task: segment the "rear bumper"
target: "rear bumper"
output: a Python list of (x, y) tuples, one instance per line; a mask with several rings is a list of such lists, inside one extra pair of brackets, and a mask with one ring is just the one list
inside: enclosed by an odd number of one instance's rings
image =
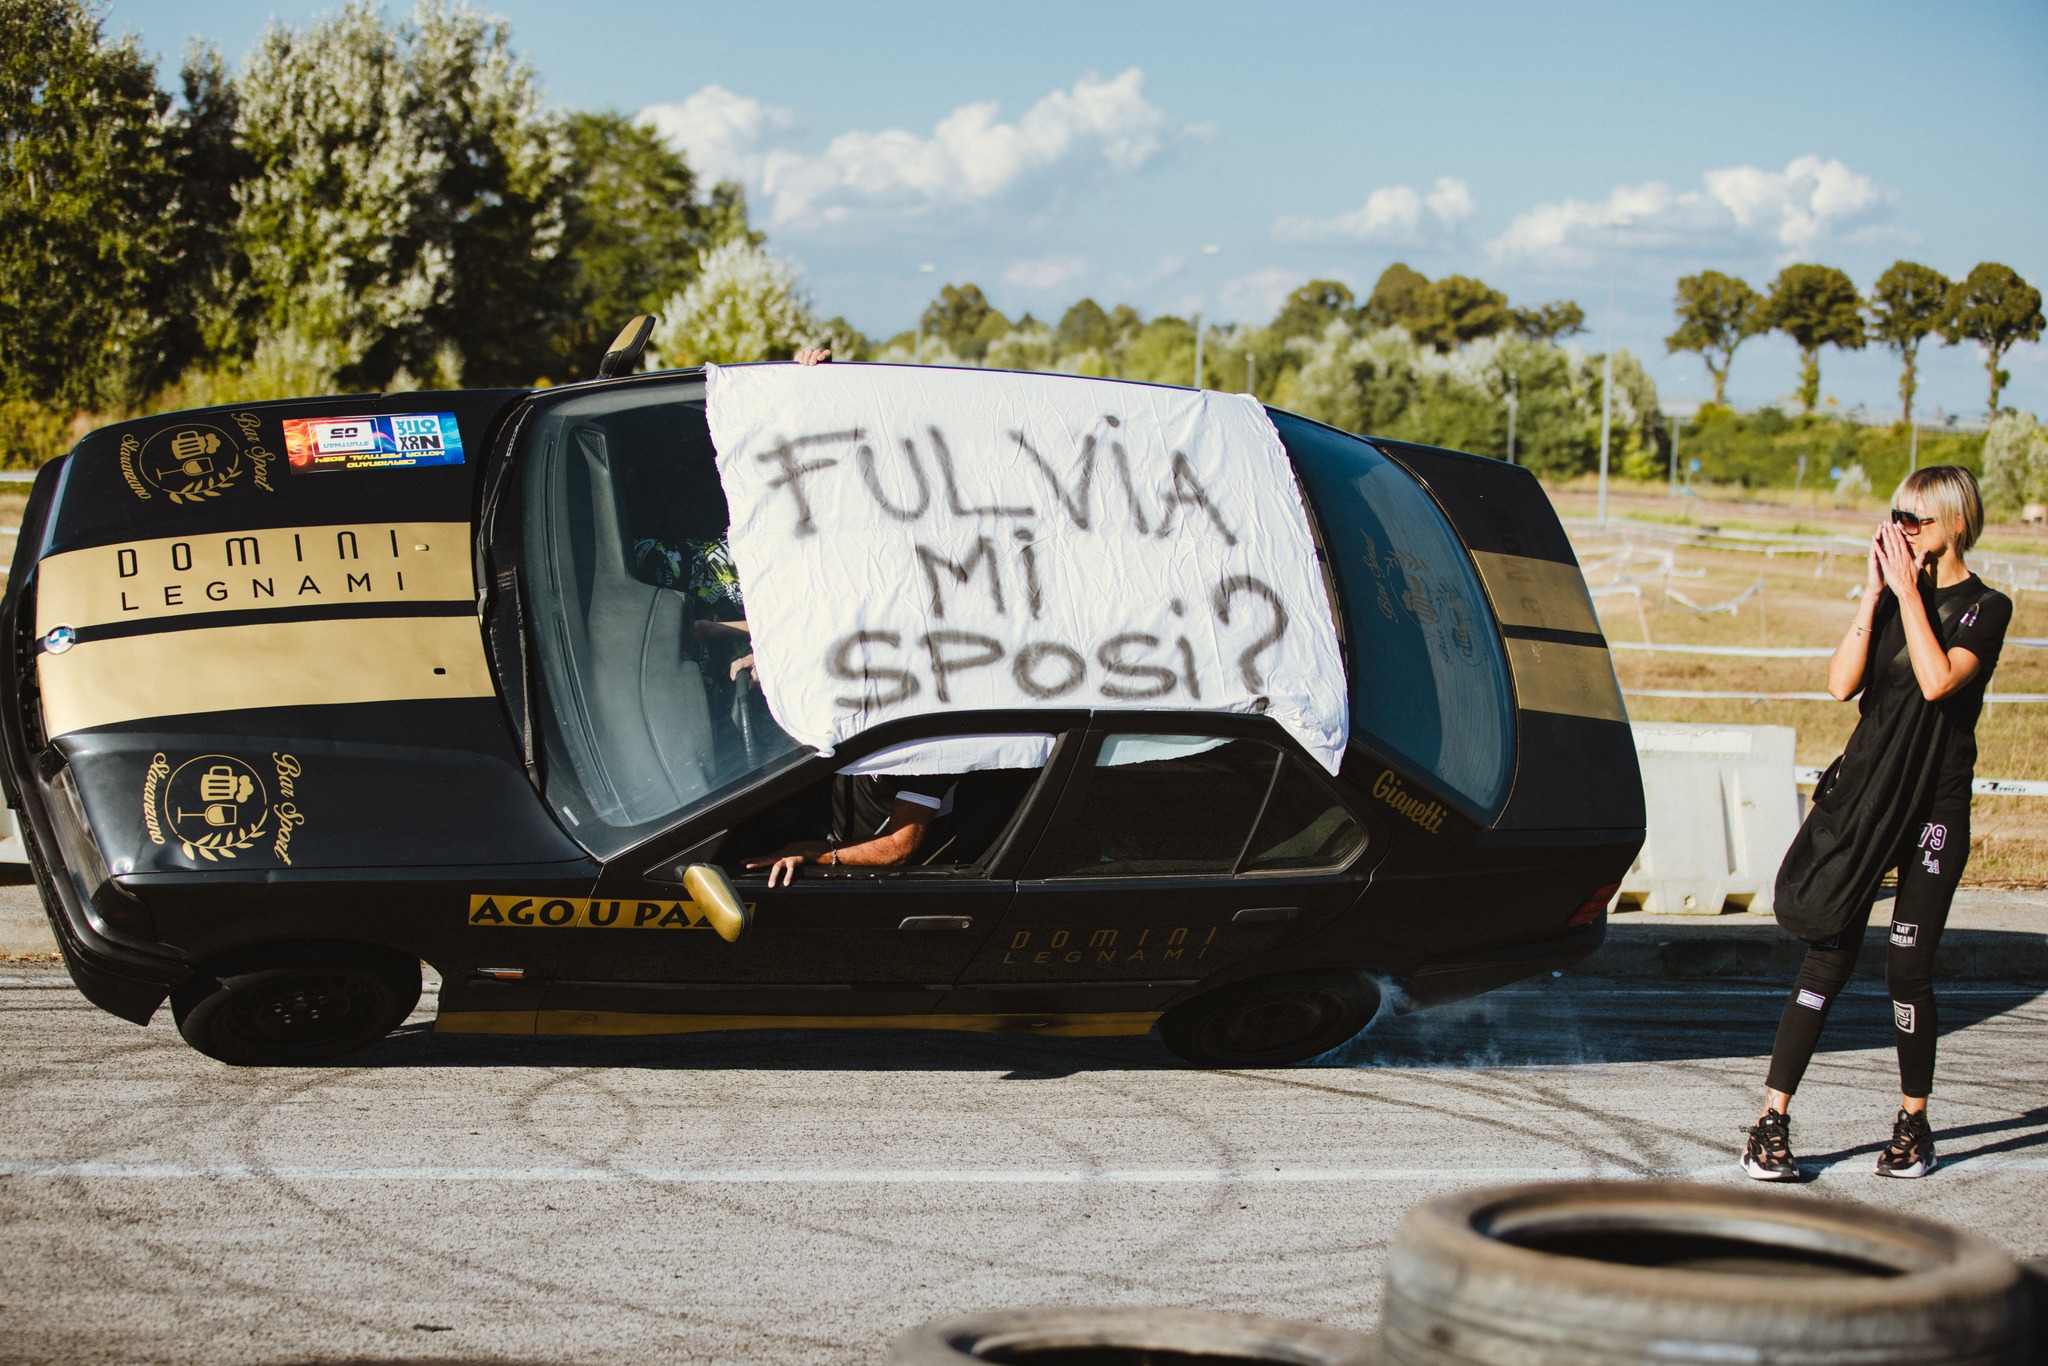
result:
[(1412, 1010), (1473, 996), (1532, 976), (1573, 966), (1595, 952), (1604, 941), (1608, 919), (1604, 911), (1598, 920), (1558, 937), (1523, 944), (1428, 960), (1396, 979), (1407, 998), (1402, 1010)]

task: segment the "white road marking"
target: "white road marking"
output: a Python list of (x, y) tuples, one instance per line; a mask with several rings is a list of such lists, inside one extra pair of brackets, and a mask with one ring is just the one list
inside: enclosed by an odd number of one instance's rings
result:
[[(1698, 1179), (1733, 1175), (1736, 1165), (1730, 1160), (1705, 1165), (1646, 1169), (1612, 1166), (1214, 1168), (1184, 1167), (1110, 1169), (1063, 1168), (619, 1168), (571, 1167), (246, 1165), (133, 1162), (0, 1162), (0, 1177), (110, 1181), (317, 1181), (742, 1185), (1177, 1185), (1510, 1183), (1551, 1180), (1630, 1179)], [(1971, 1172), (2048, 1171), (2048, 1158), (1991, 1156), (1954, 1163), (1959, 1169)]]

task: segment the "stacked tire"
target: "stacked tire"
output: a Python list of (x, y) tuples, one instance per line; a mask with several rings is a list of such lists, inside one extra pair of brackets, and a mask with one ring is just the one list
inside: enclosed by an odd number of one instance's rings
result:
[(921, 1325), (895, 1341), (888, 1361), (894, 1366), (962, 1366), (966, 1363), (1006, 1363), (1010, 1366), (1178, 1366), (1196, 1363), (1237, 1366), (1369, 1366), (1377, 1360), (1371, 1339), (1339, 1329), (1269, 1317), (1157, 1308), (1079, 1308), (1058, 1306), (977, 1314)]
[(1775, 1192), (1667, 1183), (1585, 1182), (1475, 1190), (1440, 1198), (1410, 1211), (1390, 1252), (1381, 1323), (1385, 1359), (1400, 1366), (1611, 1366), (1649, 1361), (1676, 1366), (1753, 1362), (1781, 1366), (1998, 1366), (2027, 1360), (2029, 1307), (2019, 1268), (2003, 1251), (1973, 1234), (1884, 1210)]

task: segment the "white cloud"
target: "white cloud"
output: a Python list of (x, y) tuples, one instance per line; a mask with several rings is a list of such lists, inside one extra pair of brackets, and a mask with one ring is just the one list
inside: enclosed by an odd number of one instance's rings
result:
[[(1289, 293), (1308, 278), (1297, 271), (1276, 267), (1269, 267), (1236, 277), (1225, 283), (1218, 291), (1219, 316), (1252, 321), (1264, 321), (1276, 314)], [(1334, 274), (1325, 273), (1324, 278), (1337, 278)]]
[(1082, 275), (1088, 266), (1084, 258), (1072, 256), (1014, 260), (1005, 270), (1002, 278), (1011, 285), (1030, 290), (1048, 290), (1065, 285)]
[(1179, 125), (1144, 97), (1142, 71), (1134, 67), (1109, 80), (1088, 76), (1043, 97), (1014, 122), (1001, 122), (994, 101), (965, 104), (941, 119), (928, 136), (901, 129), (844, 131), (817, 154), (786, 145), (796, 120), (790, 112), (710, 85), (680, 104), (649, 105), (640, 115), (710, 175), (735, 177), (747, 184), (775, 226), (801, 226), (842, 221), (857, 214), (899, 217), (988, 205), (1031, 182), (1052, 178), (1086, 179), (1135, 173), (1177, 141), (1205, 136), (1207, 130)]
[(1284, 216), (1274, 221), (1273, 236), (1276, 241), (1295, 243), (1373, 243), (1415, 245), (1450, 234), (1476, 213), (1476, 203), (1466, 183), (1452, 177), (1439, 178), (1426, 195), (1407, 185), (1375, 188), (1361, 207), (1327, 218)]
[(1516, 217), (1488, 247), (1493, 259), (1581, 269), (1595, 266), (1605, 252), (1610, 223), (1619, 225), (1627, 248), (1686, 253), (1727, 253), (1738, 248), (1761, 251), (1779, 263), (1807, 255), (1834, 238), (1861, 235), (1886, 213), (1896, 196), (1838, 161), (1806, 156), (1793, 160), (1781, 173), (1748, 166), (1708, 171), (1699, 190), (1675, 191), (1662, 181), (1615, 188), (1602, 203), (1569, 200), (1541, 205)]
[(694, 169), (708, 180), (734, 179), (749, 183), (758, 182), (765, 158), (764, 145), (771, 137), (795, 129), (798, 122), (794, 111), (737, 94), (717, 84), (706, 86), (681, 103), (653, 104), (640, 111), (639, 119), (685, 155)]

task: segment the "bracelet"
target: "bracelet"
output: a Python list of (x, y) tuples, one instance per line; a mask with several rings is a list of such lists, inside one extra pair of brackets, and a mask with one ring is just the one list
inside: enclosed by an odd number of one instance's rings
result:
[(834, 848), (829, 851), (831, 860), (833, 866), (838, 866), (840, 861), (839, 858), (839, 850)]

